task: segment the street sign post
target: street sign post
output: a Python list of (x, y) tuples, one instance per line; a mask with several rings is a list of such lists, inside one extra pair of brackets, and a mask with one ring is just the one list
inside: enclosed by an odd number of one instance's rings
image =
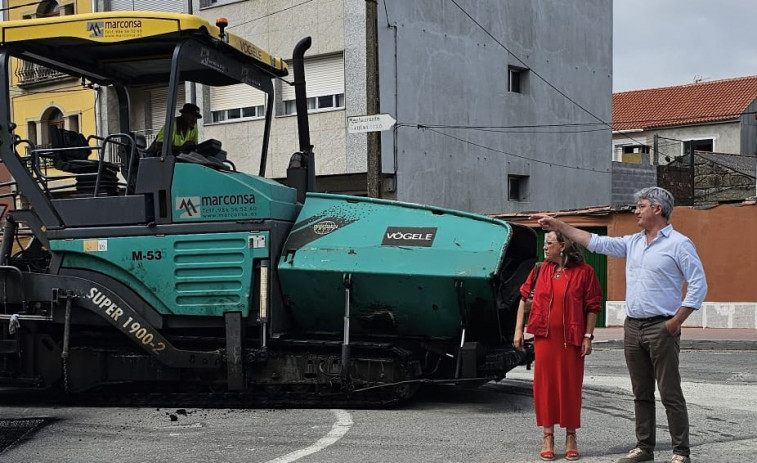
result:
[(395, 125), (396, 121), (390, 114), (377, 114), (376, 115), (372, 115), (348, 117), (348, 133), (361, 133), (390, 130)]

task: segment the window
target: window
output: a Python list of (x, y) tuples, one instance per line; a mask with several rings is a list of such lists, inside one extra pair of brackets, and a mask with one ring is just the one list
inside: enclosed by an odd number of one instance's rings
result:
[(27, 19), (72, 15), (75, 13), (75, 6), (74, 2), (60, 3), (54, 0), (43, 0), (37, 3), (37, 7), (34, 13), (21, 15), (23, 19)]
[[(21, 61), (20, 66), (15, 73), (19, 79), (19, 86), (31, 86), (55, 80), (68, 79), (72, 77), (58, 71), (27, 61)], [(25, 6), (36, 5), (36, 9), (31, 13), (21, 15), (24, 20), (39, 18), (73, 15), (75, 11), (75, 5), (72, 0), (65, 4), (52, 0), (42, 0), (38, 2), (27, 3), (20, 6)]]
[(245, 84), (237, 84), (223, 87), (210, 87), (211, 122), (218, 123), (220, 122), (231, 121), (258, 119), (265, 117), (265, 112), (266, 94), (258, 89)]
[(50, 138), (50, 127), (56, 127), (61, 129), (65, 129), (65, 118), (62, 112), (59, 108), (53, 106), (45, 110), (40, 119), (39, 124), (41, 139), (40, 141), (42, 145), (49, 146), (52, 142)]
[(259, 105), (257, 106), (250, 106), (242, 108), (238, 108), (223, 110), (214, 110), (211, 112), (212, 116), (212, 122), (221, 122), (234, 120), (251, 119), (257, 119), (265, 117), (265, 105)]
[(142, 0), (98, 0), (97, 11), (137, 11), (144, 10), (182, 13), (186, 12), (187, 1), (168, 1)]
[(528, 176), (516, 175), (508, 175), (508, 200), (513, 201), (525, 201), (526, 197), (528, 182)]
[(76, 115), (67, 117), (66, 118), (67, 129), (75, 132), (79, 132), (80, 131), (79, 122), (79, 115)]
[(208, 8), (222, 5), (227, 4), (243, 1), (244, 0), (200, 0), (200, 8)]
[(649, 146), (643, 145), (624, 145), (623, 148), (623, 154), (640, 153), (649, 153)]
[(683, 146), (684, 152), (683, 154), (688, 154), (693, 151), (705, 151), (710, 152), (714, 151), (714, 139), (701, 139), (699, 140), (693, 140), (685, 141)]
[[(157, 135), (158, 131), (164, 126), (166, 119), (166, 114), (168, 98), (168, 89), (164, 87), (150, 89), (150, 101), (149, 99), (151, 119), (150, 126), (153, 134)], [(185, 102), (185, 89), (184, 84), (180, 84), (176, 96), (176, 112), (182, 107)]]
[(508, 68), (508, 92), (519, 93), (525, 93), (527, 81), (527, 69), (510, 66)]
[(639, 144), (618, 144), (613, 147), (613, 161), (639, 164), (642, 163), (642, 154), (650, 154), (650, 146)]
[[(344, 108), (344, 93), (333, 95), (328, 95), (317, 97), (307, 97), (307, 108), (309, 113), (323, 110), (338, 109)], [(291, 114), (296, 114), (296, 104), (295, 100), (290, 100), (283, 102), (285, 103), (284, 114), (290, 115)]]
[[(345, 109), (344, 74), (343, 56), (340, 54), (324, 57), (305, 59), (305, 70), (307, 93), (308, 97), (307, 101), (308, 113)], [(296, 114), (295, 91), (293, 86), (282, 83), (281, 92), (281, 100), (283, 104), (283, 115)], [(293, 65), (289, 64), (291, 70)], [(287, 80), (292, 81), (293, 77)]]
[(37, 123), (32, 121), (28, 122), (27, 123), (27, 138), (31, 143), (36, 144), (37, 144)]

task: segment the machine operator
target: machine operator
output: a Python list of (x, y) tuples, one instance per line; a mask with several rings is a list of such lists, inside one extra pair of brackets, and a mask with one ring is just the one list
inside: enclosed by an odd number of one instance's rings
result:
[[(185, 103), (179, 112), (181, 113), (176, 119), (173, 127), (172, 146), (172, 152), (175, 154), (182, 152), (188, 151), (198, 144), (198, 133), (197, 120), (202, 118), (199, 107), (192, 103)], [(162, 152), (162, 147), (165, 137), (165, 127), (162, 127), (149, 151), (153, 154), (157, 155)]]

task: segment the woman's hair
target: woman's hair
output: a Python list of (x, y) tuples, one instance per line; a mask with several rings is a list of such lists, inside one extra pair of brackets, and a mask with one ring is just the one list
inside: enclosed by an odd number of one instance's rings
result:
[(558, 231), (554, 231), (557, 241), (565, 245), (564, 249), (563, 249), (561, 258), (563, 267), (568, 267), (584, 262), (582, 247)]
[(669, 220), (673, 212), (674, 202), (674, 197), (668, 190), (658, 187), (648, 187), (639, 191), (634, 194), (634, 199), (637, 203), (641, 199), (645, 199), (649, 201), (651, 206), (661, 206), (661, 212), (663, 217)]

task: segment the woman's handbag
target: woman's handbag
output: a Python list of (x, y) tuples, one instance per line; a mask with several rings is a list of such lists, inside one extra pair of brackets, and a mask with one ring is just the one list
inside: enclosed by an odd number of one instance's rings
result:
[(531, 309), (534, 292), (535, 286), (542, 263), (543, 262), (536, 262), (533, 274), (531, 281), (531, 286), (530, 290), (529, 295), (525, 302), (524, 318), (527, 322)]

